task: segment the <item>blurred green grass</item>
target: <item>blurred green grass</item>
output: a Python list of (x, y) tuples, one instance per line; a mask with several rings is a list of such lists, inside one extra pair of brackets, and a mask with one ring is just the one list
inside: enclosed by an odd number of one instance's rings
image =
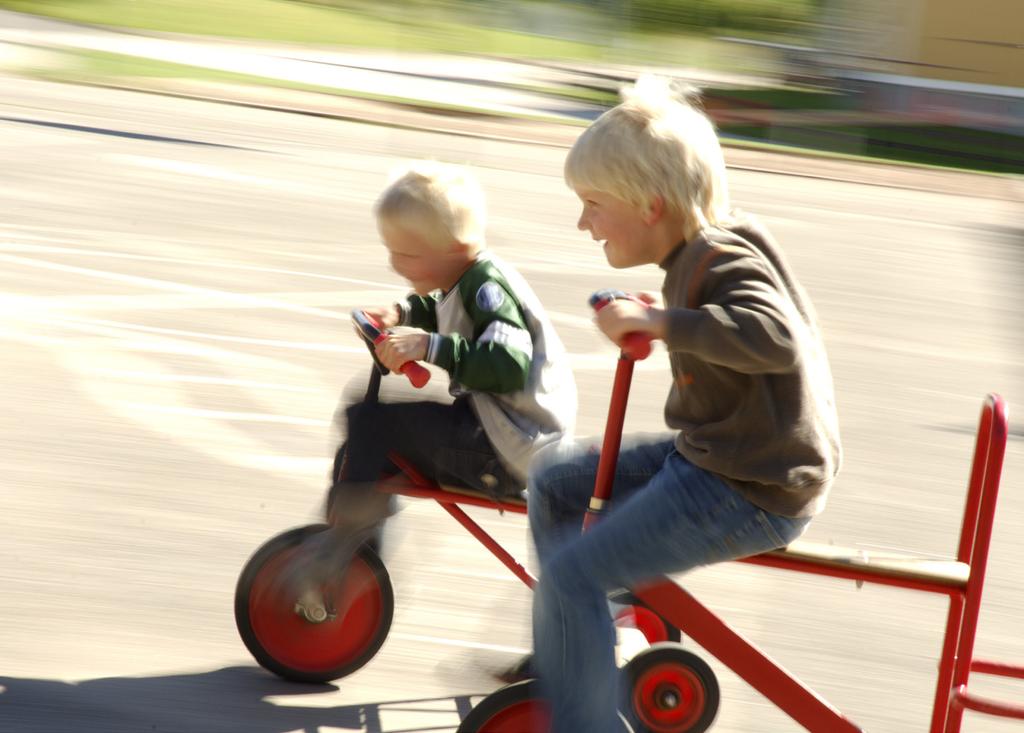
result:
[(356, 2), (326, 4), (279, 0), (0, 0), (0, 7), (85, 24), (128, 28), (147, 31), (314, 45), (339, 46), (414, 52), (454, 53), (518, 58), (616, 61), (623, 63), (665, 63), (728, 71), (763, 71), (774, 67), (777, 54), (767, 49), (733, 44), (719, 40), (709, 33), (672, 25), (672, 32), (656, 32), (628, 25), (622, 26), (588, 8), (574, 9), (569, 24), (576, 26), (573, 39), (481, 25), (483, 15), (467, 16), (428, 2), (381, 2), (364, 5)]
[(162, 32), (299, 43), (397, 49), (411, 51), (450, 51), (544, 57), (595, 58), (599, 52), (597, 45), (495, 29), (474, 27), (444, 19), (427, 19), (394, 11), (394, 19), (342, 9), (278, 0), (136, 0), (0, 0), (0, 7), (82, 23)]
[[(61, 49), (52, 51), (58, 61), (22, 70), (34, 77), (53, 81), (113, 86), (147, 87), (146, 80), (158, 80), (223, 83), (227, 85), (277, 88), (387, 103), (447, 114), (482, 115), (477, 107), (435, 101), (411, 100), (407, 98), (260, 76), (101, 51)], [(509, 117), (550, 121), (549, 117), (488, 111), (486, 116)], [(554, 94), (573, 95), (573, 89), (552, 88), (544, 90)], [(565, 124), (585, 125), (585, 120), (564, 119)]]

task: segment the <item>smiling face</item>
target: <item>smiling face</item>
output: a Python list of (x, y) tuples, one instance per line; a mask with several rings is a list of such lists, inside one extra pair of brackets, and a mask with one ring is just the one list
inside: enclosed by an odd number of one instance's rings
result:
[(604, 192), (580, 188), (576, 192), (582, 203), (583, 209), (577, 224), (579, 230), (589, 232), (594, 240), (602, 243), (606, 259), (613, 268), (625, 268), (660, 261), (654, 252), (652, 212), (646, 211)]
[(605, 112), (580, 135), (566, 156), (563, 178), (585, 204), (578, 226), (605, 243), (607, 262), (618, 268), (647, 263), (662, 263), (671, 251), (692, 238), (704, 227), (714, 226), (728, 218), (729, 204), (724, 161), (713, 125), (669, 80), (644, 76), (634, 87), (622, 89), (623, 103)]

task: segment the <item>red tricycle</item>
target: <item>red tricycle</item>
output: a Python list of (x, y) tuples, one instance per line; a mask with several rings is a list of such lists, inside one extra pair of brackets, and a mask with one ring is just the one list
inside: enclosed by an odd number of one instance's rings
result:
[[(1007, 406), (1001, 397), (990, 393), (983, 404), (956, 559), (938, 561), (906, 554), (876, 553), (799, 541), (781, 549), (739, 560), (746, 563), (864, 582), (870, 582), (949, 596), (949, 605), (929, 733), (959, 733), (964, 709), (1024, 721), (1024, 706), (979, 697), (967, 690), (971, 672), (1024, 679), (1024, 667), (972, 657), (1008, 429)], [(803, 727), (814, 733), (854, 733), (862, 729), (733, 629), (672, 580), (663, 578), (631, 590), (646, 610), (695, 641)], [(626, 696), (624, 715), (635, 733), (699, 733), (711, 727), (719, 705), (719, 686), (709, 665), (678, 643), (662, 642), (640, 652), (623, 666)], [(457, 733), (547, 733), (550, 729), (548, 713), (535, 680), (525, 680), (503, 687), (482, 700), (462, 722)], [(610, 494), (633, 367), (629, 344), (625, 344), (618, 363), (594, 493), (583, 531), (594, 521)]]
[[(324, 606), (313, 609), (298, 606), (295, 599), (282, 592), (281, 576), (306, 538), (327, 528), (323, 523), (291, 529), (266, 541), (249, 559), (237, 580), (234, 609), (237, 628), (247, 648), (263, 667), (286, 679), (305, 682), (326, 682), (347, 676), (365, 665), (378, 651), (389, 633), (395, 604), (393, 589), (385, 566), (372, 543), (362, 545), (345, 571), (323, 588)], [(526, 502), (522, 495), (499, 499), (463, 487), (439, 485), (425, 477), (405, 459), (393, 453), (388, 458), (399, 472), (381, 479), (376, 489), (400, 496), (433, 499), (530, 588), (536, 582), (527, 570), (461, 508), (463, 504), (525, 515)], [(650, 643), (680, 640), (680, 632), (637, 600), (620, 593), (618, 625), (638, 628)], [(374, 360), (364, 400), (377, 401), (383, 376), (389, 372), (376, 358), (373, 345), (387, 336), (370, 317), (358, 310), (352, 314), (356, 330), (366, 343)], [(430, 373), (412, 361), (400, 369), (414, 387), (423, 387)]]
[[(981, 415), (956, 559), (938, 561), (910, 555), (868, 552), (800, 541), (785, 548), (740, 560), (746, 563), (946, 595), (950, 598), (929, 733), (959, 733), (964, 709), (1024, 720), (1024, 706), (985, 699), (967, 691), (971, 672), (1024, 679), (1024, 667), (972, 657), (1008, 428), (1006, 403), (994, 393), (986, 398)], [(623, 594), (632, 603), (618, 621), (638, 627), (652, 646), (633, 657), (623, 668), (627, 701), (623, 713), (635, 733), (699, 733), (712, 727), (719, 705), (719, 685), (710, 666), (679, 643), (682, 631), (806, 729), (818, 733), (852, 733), (863, 730), (729, 626), (673, 581), (664, 578)], [(323, 524), (292, 529), (267, 541), (249, 560), (239, 577), (235, 598), (235, 619), (244, 642), (259, 664), (282, 677), (316, 683), (339, 678), (358, 670), (375, 655), (389, 632), (395, 599), (385, 567), (371, 546), (363, 546), (344, 574), (327, 589), (328, 607), (320, 622), (295, 612), (294, 600), (277, 595), (275, 579), (305, 537), (323, 529)], [(438, 487), (396, 454), (389, 458), (401, 472), (381, 480), (377, 489), (400, 495), (435, 500), (530, 588), (536, 582), (526, 569), (462, 510), (460, 503), (525, 514), (525, 499), (498, 500), (456, 487)], [(534, 679), (507, 685), (483, 699), (460, 724), (459, 733), (545, 733), (551, 728)], [(618, 359), (594, 496), (583, 529), (597, 519), (610, 494), (635, 359), (644, 358), (649, 347), (643, 338), (628, 338)], [(365, 398), (376, 399), (384, 369), (377, 361)], [(359, 323), (368, 344), (382, 337), (372, 324)], [(595, 307), (620, 294), (603, 290), (591, 300)]]

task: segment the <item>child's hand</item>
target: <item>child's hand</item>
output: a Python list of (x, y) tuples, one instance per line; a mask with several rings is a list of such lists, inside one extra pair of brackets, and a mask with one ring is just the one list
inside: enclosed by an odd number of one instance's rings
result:
[(377, 306), (360, 308), (364, 313), (375, 320), (381, 325), (382, 329), (387, 329), (398, 325), (400, 320), (401, 315), (398, 307), (395, 303), (387, 306)]
[(376, 345), (375, 350), (378, 358), (384, 366), (393, 371), (399, 371), (402, 365), (410, 361), (421, 361), (425, 359), (429, 341), (429, 333), (418, 329), (401, 329), (397, 332), (391, 333), (387, 338)]
[(626, 334), (634, 332), (650, 333), (653, 338), (663, 339), (665, 334), (665, 311), (661, 308), (653, 306), (646, 306), (628, 299), (616, 299), (604, 306), (596, 315), (596, 322), (601, 331), (614, 343), (620, 344)]

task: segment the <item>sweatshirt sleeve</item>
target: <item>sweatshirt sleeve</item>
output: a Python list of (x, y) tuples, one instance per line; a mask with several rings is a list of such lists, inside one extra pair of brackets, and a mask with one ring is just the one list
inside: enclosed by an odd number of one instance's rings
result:
[(470, 340), (457, 333), (447, 334), (431, 333), (426, 360), (443, 368), (460, 384), (468, 389), (496, 393), (509, 393), (522, 390), (526, 387), (533, 356), (533, 344), (520, 304), (503, 282), (488, 279), (463, 297), (464, 306), (473, 324), (474, 339)]
[(427, 296), (421, 296), (417, 294), (411, 294), (405, 300), (397, 302), (401, 315), (399, 325), (417, 328), (436, 333), (437, 327), (436, 305), (438, 301), (434, 294)]
[(794, 334), (800, 326), (798, 313), (777, 283), (768, 265), (755, 255), (728, 252), (719, 256), (698, 285), (701, 305), (697, 308), (669, 307), (665, 341), (669, 351), (688, 352), (710, 363), (721, 365), (742, 373), (784, 373), (795, 367), (797, 351)]

